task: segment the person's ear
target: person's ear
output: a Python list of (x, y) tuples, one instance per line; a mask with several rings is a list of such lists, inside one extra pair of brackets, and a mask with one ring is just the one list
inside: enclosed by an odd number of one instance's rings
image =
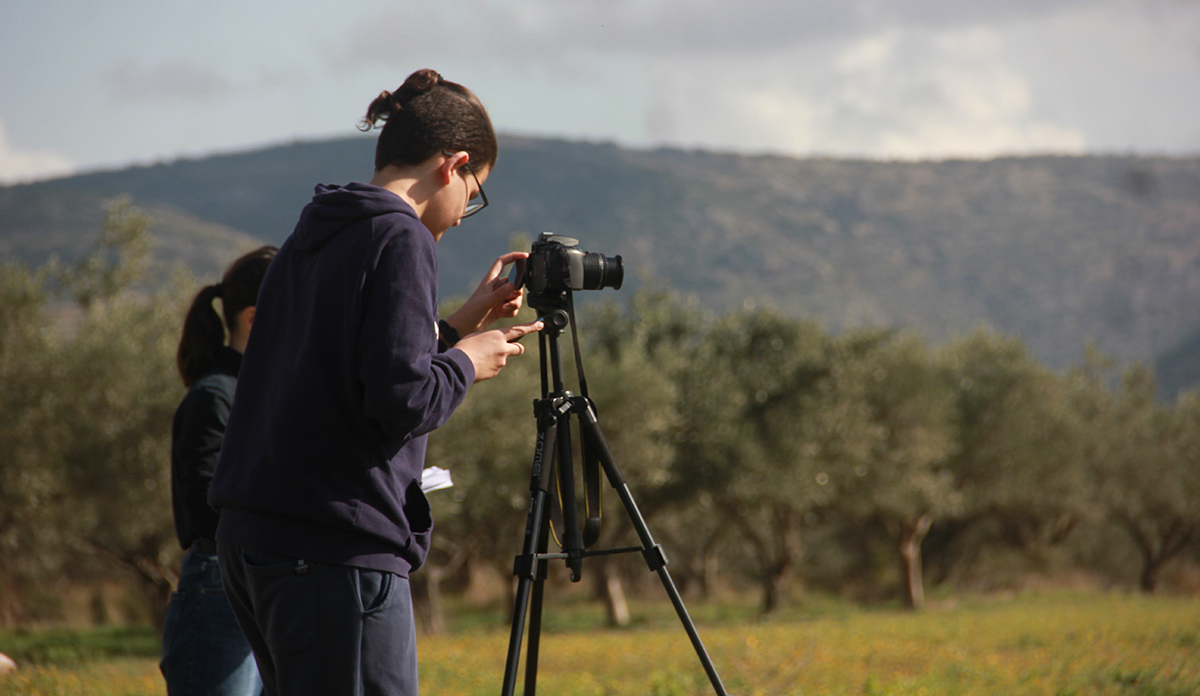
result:
[(230, 330), (229, 335), (229, 341), (228, 345), (239, 352), (244, 352), (255, 316), (256, 310), (252, 305), (239, 311), (235, 318), (235, 327)]
[(256, 307), (252, 306), (243, 309), (238, 316), (238, 323), (242, 330), (248, 334), (252, 327), (256, 312)]
[(469, 161), (469, 154), (464, 151), (459, 151), (447, 156), (438, 170), (441, 182), (443, 186), (448, 185), (454, 176), (458, 175), (458, 170)]

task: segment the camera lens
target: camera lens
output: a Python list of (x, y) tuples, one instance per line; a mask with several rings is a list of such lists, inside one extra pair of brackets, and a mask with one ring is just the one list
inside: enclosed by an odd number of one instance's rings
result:
[(583, 259), (583, 290), (596, 290), (608, 287), (615, 289), (620, 289), (624, 276), (622, 257), (618, 255), (614, 257), (607, 257), (600, 253), (586, 252)]

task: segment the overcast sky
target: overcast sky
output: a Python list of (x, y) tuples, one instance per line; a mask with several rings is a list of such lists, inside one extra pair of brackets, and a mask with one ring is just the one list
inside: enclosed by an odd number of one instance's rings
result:
[(606, 141), (637, 147), (663, 145), (743, 152), (890, 158), (984, 157), (1032, 153), (1200, 154), (1200, 0), (437, 0), (433, 2), (273, 0), (3, 0), (0, 4), (0, 183), (253, 148), (284, 142), (354, 135), (354, 125), (380, 90), (395, 89), (412, 70), (429, 66), (477, 91), (501, 133)]

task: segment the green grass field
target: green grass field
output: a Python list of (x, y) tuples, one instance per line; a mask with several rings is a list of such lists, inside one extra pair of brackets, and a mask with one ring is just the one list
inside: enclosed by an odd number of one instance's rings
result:
[[(1004, 599), (966, 600), (917, 613), (859, 609), (839, 604), (769, 623), (734, 622), (707, 610), (695, 612), (700, 633), (729, 693), (748, 696), (807, 694), (854, 695), (1069, 695), (1180, 696), (1200, 694), (1200, 600), (1182, 598), (1052, 593)], [(677, 696), (714, 693), (685, 634), (668, 608), (647, 610), (636, 628), (625, 630), (583, 630), (551, 621), (543, 634), (537, 691), (554, 696)], [(0, 677), (0, 693), (12, 696), (137, 696), (165, 694), (155, 657), (157, 638), (145, 629), (126, 629), (88, 632), (0, 633), (0, 649), (25, 664), (14, 676)], [(508, 642), (506, 625), (421, 638), (422, 692), (437, 696), (489, 696), (500, 693)]]

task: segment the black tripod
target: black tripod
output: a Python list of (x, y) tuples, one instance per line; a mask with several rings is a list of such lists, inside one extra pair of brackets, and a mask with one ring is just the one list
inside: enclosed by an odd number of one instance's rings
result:
[[(514, 575), (519, 577), (502, 696), (513, 696), (527, 611), (529, 615), (529, 626), (524, 696), (535, 696), (545, 578), (549, 559), (564, 559), (575, 583), (581, 579), (583, 557), (640, 552), (651, 570), (659, 576), (718, 696), (727, 694), (666, 567), (665, 551), (654, 541), (611, 454), (598, 425), (596, 413), (585, 389), (581, 397), (564, 389), (559, 339), (564, 329), (574, 320), (569, 290), (565, 297), (531, 298), (529, 304), (543, 312), (544, 330), (539, 334), (542, 398), (533, 402), (538, 431), (531, 481), (531, 498), (522, 551), (515, 561)], [(642, 546), (598, 551), (585, 550), (599, 532), (598, 501), (584, 533), (579, 531), (575, 491), (571, 430), (572, 415), (581, 423), (580, 437), (585, 461), (590, 507), (593, 484), (598, 495), (598, 463), (618, 493)], [(551, 526), (548, 506), (553, 488), (557, 488), (563, 516), (562, 553), (547, 553)], [(575, 340), (578, 373), (584, 385), (578, 344)], [(551, 375), (547, 377), (547, 360)]]

